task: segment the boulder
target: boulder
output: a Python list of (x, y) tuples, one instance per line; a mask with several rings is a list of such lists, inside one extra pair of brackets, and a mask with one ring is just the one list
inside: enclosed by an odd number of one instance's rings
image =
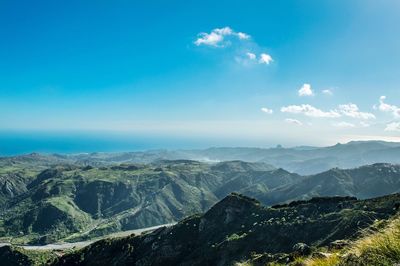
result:
[(304, 243), (298, 243), (294, 245), (292, 249), (293, 249), (293, 252), (299, 255), (306, 256), (311, 254), (311, 247)]
[(320, 259), (325, 259), (331, 256), (331, 254), (330, 253), (320, 252), (314, 252), (311, 256), (313, 257), (311, 258)]
[(347, 240), (337, 240), (335, 241), (334, 241), (329, 244), (329, 248), (332, 249), (341, 249), (349, 245), (351, 243)]

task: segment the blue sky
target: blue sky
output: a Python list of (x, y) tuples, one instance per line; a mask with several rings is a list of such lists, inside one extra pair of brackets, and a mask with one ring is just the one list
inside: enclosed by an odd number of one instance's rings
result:
[(324, 145), (356, 139), (377, 139), (400, 140), (400, 28), (400, 1), (340, 0), (332, 1), (146, 1), (22, 1), (0, 1), (0, 130), (24, 132), (102, 132), (108, 134), (198, 139), (205, 145), (216, 145), (220, 139), (222, 145), (270, 145), (274, 143)]

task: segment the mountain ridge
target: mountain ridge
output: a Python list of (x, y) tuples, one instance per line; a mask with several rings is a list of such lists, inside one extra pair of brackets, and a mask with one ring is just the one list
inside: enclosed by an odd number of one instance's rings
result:
[[(386, 162), (395, 164), (400, 162), (400, 142), (372, 141), (351, 141), (344, 144), (339, 143), (335, 145), (324, 147), (301, 147), (285, 148), (280, 146), (273, 148), (231, 147), (214, 147), (205, 149), (179, 150), (155, 150), (131, 152), (101, 153), (103, 152), (72, 154), (53, 154), (43, 155), (34, 153), (21, 156), (27, 159), (34, 157), (36, 161), (40, 160), (44, 163), (53, 161), (58, 163), (100, 166), (108, 165), (118, 163), (143, 163), (147, 164), (162, 160), (175, 160), (184, 159), (208, 162), (230, 161), (237, 160), (252, 162), (263, 162), (272, 165), (277, 168), (282, 168), (299, 174), (306, 175), (319, 173), (336, 167), (343, 168), (353, 168), (369, 164)], [(2, 160), (18, 160), (19, 156), (5, 157), (0, 158), (0, 165)]]
[[(258, 201), (234, 192), (223, 199), (204, 214), (188, 217), (172, 227), (161, 228), (149, 234), (105, 241), (93, 244), (77, 252), (60, 258), (56, 265), (168, 265), (231, 265), (235, 262), (250, 259), (252, 253), (289, 254), (296, 243), (303, 243), (315, 247), (325, 246), (336, 240), (356, 238), (361, 230), (372, 226), (375, 220), (388, 219), (397, 214), (400, 204), (400, 195), (398, 194), (367, 200), (359, 200), (347, 197), (321, 198), (299, 202), (276, 208), (262, 206)], [(285, 255), (289, 262), (294, 259), (289, 255)]]
[[(0, 174), (0, 178), (20, 174), (19, 178), (3, 180), (3, 187), (8, 187), (3, 194), (3, 209), (0, 213), (0, 236), (4, 239), (11, 237), (18, 243), (46, 244), (62, 239), (66, 241), (77, 241), (94, 238), (114, 232), (130, 230), (175, 222), (189, 215), (205, 212), (214, 204), (231, 192), (236, 192), (256, 198), (266, 205), (273, 205), (320, 196), (355, 196), (362, 199), (382, 196), (400, 191), (400, 165), (378, 164), (351, 169), (341, 169), (335, 168), (319, 174), (308, 176), (300, 176), (280, 168), (276, 169), (265, 163), (253, 163), (238, 161), (223, 162), (211, 164), (189, 160), (165, 160), (150, 164), (124, 164), (105, 166), (91, 166), (64, 164), (38, 172), (31, 171), (31, 161), (22, 169), (20, 163), (9, 170), (3, 169), (7, 175)], [(47, 222), (47, 217), (52, 217), (52, 223)]]

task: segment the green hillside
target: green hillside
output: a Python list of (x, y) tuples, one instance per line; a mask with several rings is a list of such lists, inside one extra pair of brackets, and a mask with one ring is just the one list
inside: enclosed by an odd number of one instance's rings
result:
[(27, 156), (0, 158), (0, 200), (2, 204), (0, 210), (0, 242), (44, 244), (62, 240), (71, 242), (95, 238), (115, 232), (136, 229), (175, 222), (190, 215), (207, 211), (211, 206), (230, 193), (235, 192), (259, 199), (263, 204), (270, 205), (322, 196), (353, 196), (364, 199), (400, 192), (400, 169), (399, 165), (377, 164), (346, 170), (336, 168), (322, 173), (310, 176), (301, 176), (282, 169), (276, 169), (267, 163), (252, 163), (236, 161), (209, 163), (187, 160), (162, 160), (149, 164), (101, 164), (97, 166), (86, 165), (58, 156), (46, 156), (32, 154)]
[(44, 170), (36, 175), (32, 172), (25, 176), (23, 174), (26, 169), (21, 166), (4, 177), (17, 173), (21, 174), (21, 179), (7, 179), (3, 185), (13, 182), (16, 188), (13, 194), (4, 194), (5, 209), (0, 213), (0, 236), (5, 241), (11, 241), (15, 243), (49, 243), (62, 239), (69, 241), (92, 238), (117, 231), (135, 229), (174, 222), (194, 213), (204, 212), (220, 199), (233, 191), (245, 192), (251, 195), (264, 193), (273, 188), (287, 184), (301, 177), (279, 169), (274, 171), (272, 166), (261, 163), (246, 163), (237, 161), (211, 164), (185, 160), (163, 161), (148, 165), (132, 164), (96, 167), (73, 165), (60, 165)]
[(320, 196), (354, 196), (363, 199), (376, 197), (400, 192), (400, 165), (382, 164), (375, 164), (352, 169), (332, 169), (328, 171), (301, 179), (296, 182), (273, 189), (257, 197), (261, 201), (267, 205), (271, 205), (284, 202)]
[(400, 206), (400, 194), (369, 200), (359, 201), (354, 198), (317, 198), (307, 201), (300, 201), (269, 208), (264, 207), (256, 200), (237, 194), (231, 194), (214, 206), (203, 215), (197, 215), (186, 218), (174, 226), (161, 228), (149, 234), (99, 241), (83, 249), (60, 258), (55, 265), (232, 265), (236, 262), (241, 262), (249, 260), (254, 264), (264, 265), (269, 262), (294, 263), (304, 256), (316, 251), (320, 248), (330, 246), (338, 240), (354, 240), (363, 236), (363, 232), (368, 228), (372, 230), (397, 214)]

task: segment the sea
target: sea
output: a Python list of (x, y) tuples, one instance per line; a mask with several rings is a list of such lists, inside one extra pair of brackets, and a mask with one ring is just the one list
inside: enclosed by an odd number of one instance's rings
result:
[(130, 133), (91, 132), (64, 132), (12, 131), (0, 131), (0, 156), (10, 156), (33, 153), (44, 153), (49, 154), (53, 153), (66, 154), (81, 153), (104, 152), (121, 152), (150, 150), (167, 149), (180, 149), (205, 148), (213, 144), (212, 141), (202, 139), (179, 137), (163, 137), (155, 135), (142, 135)]

